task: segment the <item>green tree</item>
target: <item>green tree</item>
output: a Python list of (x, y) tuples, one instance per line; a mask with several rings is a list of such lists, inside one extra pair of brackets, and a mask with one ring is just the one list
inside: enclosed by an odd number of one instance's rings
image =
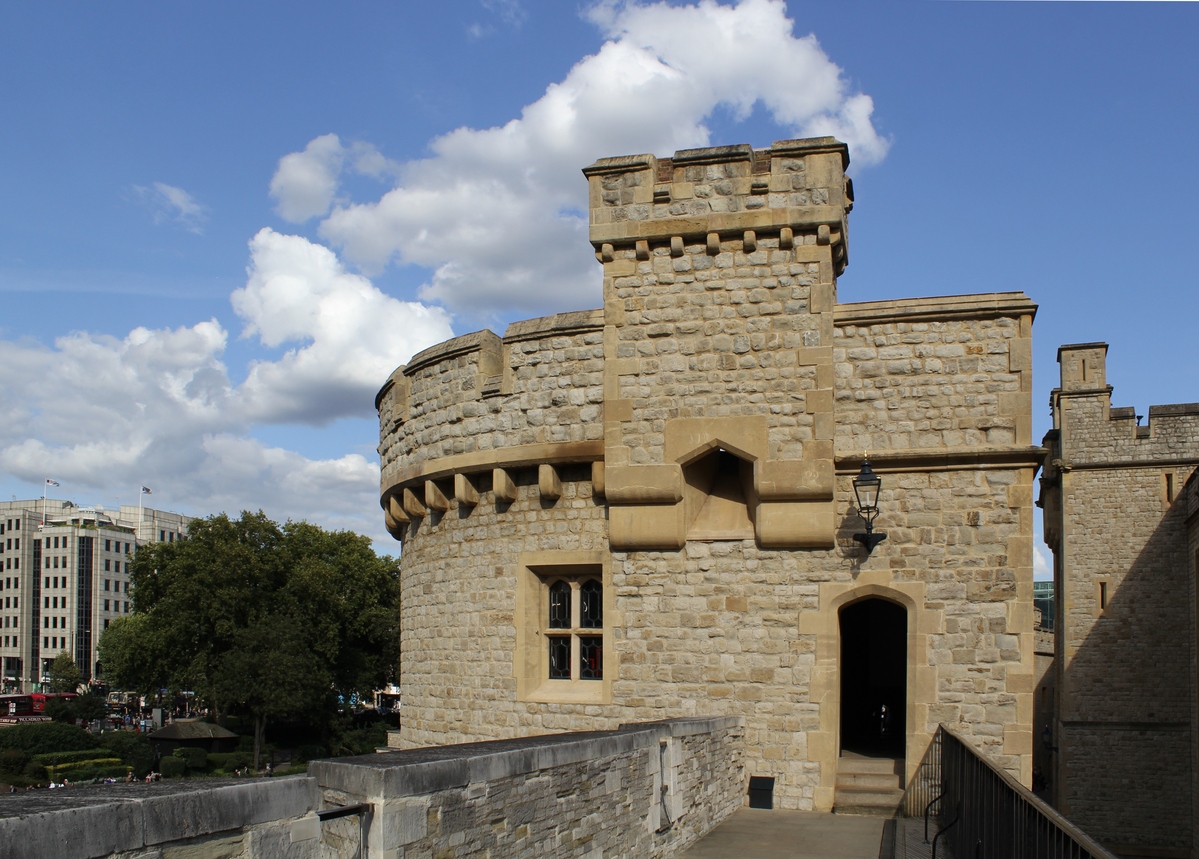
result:
[(55, 692), (75, 692), (82, 679), (82, 674), (73, 659), (67, 651), (62, 651), (54, 659), (49, 667), (50, 687)]
[(395, 678), (398, 629), (398, 568), (393, 558), (376, 556), (367, 538), (348, 532), (328, 532), (307, 523), (275, 524), (263, 514), (243, 512), (238, 520), (219, 515), (191, 523), (188, 540), (143, 546), (132, 563), (134, 615), (114, 622), (99, 640), (106, 678), (119, 687), (143, 691), (163, 687), (194, 690), (220, 714), (236, 709), (253, 718), (256, 768), (267, 725), (280, 719), (328, 723), (334, 715), (336, 696), (364, 695)]

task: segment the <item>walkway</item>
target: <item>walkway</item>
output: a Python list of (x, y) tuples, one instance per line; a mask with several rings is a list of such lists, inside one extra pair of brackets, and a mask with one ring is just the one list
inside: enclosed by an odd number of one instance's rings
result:
[[(885, 822), (883, 818), (808, 812), (741, 808), (676, 859), (893, 859), (927, 859), (930, 854), (929, 845), (923, 844), (923, 820), (897, 818), (893, 844), (894, 854), (880, 855)], [(943, 849), (939, 849), (938, 856), (945, 856)]]

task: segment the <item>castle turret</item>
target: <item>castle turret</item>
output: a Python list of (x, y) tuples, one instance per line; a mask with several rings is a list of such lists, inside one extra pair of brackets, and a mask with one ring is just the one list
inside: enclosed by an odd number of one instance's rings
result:
[(602, 159), (584, 170), (590, 182), (591, 241), (604, 268), (605, 374), (605, 481), (613, 549), (680, 548), (694, 531), (736, 534), (772, 547), (831, 547), (833, 543), (833, 340), (836, 279), (847, 263), (847, 215), (852, 206), (852, 185), (843, 172), (849, 162), (848, 147), (832, 138), (776, 142), (770, 149), (756, 150), (747, 145), (679, 151), (670, 159), (644, 155)]

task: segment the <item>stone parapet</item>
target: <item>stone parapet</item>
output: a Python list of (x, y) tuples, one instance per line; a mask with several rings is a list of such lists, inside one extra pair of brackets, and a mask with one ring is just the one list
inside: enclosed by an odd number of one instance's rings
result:
[(316, 815), (321, 803), (317, 782), (304, 776), (219, 783), (189, 781), (71, 788), (52, 792), (42, 790), (5, 798), (0, 804), (0, 856), (4, 859), (90, 859), (94, 857), (220, 857), (322, 859), (333, 856), (322, 843)]
[(309, 767), (330, 806), (370, 803), (373, 809), (366, 837), (374, 857), (434, 854), (559, 857), (624, 856), (666, 857), (683, 850), (743, 804), (745, 793), (743, 721), (735, 718), (699, 718), (626, 725), (617, 731), (565, 734), (383, 753), (375, 756), (313, 762)]

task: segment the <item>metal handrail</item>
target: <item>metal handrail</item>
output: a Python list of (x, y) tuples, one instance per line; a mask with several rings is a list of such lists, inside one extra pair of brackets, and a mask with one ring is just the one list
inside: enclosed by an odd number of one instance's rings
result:
[(936, 859), (937, 853), (937, 845), (942, 836), (956, 825), (959, 821), (961, 817), (961, 806), (959, 802), (955, 816), (951, 822), (939, 830), (934, 837), (932, 844), (931, 859)]
[(933, 805), (935, 804), (943, 798), (945, 794), (945, 790), (943, 790), (927, 804), (924, 813), (924, 843), (928, 843), (928, 828), (930, 811)]
[[(938, 832), (933, 842), (934, 848), (944, 833), (949, 852), (958, 857), (973, 855), (985, 859), (997, 859), (1022, 856), (1116, 859), (1111, 853), (982, 754), (968, 740), (941, 724), (907, 792), (905, 810), (914, 817), (926, 797), (935, 790), (940, 793), (925, 806), (927, 844), (927, 821), (931, 815), (943, 820), (942, 813), (948, 806), (956, 809), (954, 820)], [(939, 799), (940, 809), (934, 816), (930, 810)]]

